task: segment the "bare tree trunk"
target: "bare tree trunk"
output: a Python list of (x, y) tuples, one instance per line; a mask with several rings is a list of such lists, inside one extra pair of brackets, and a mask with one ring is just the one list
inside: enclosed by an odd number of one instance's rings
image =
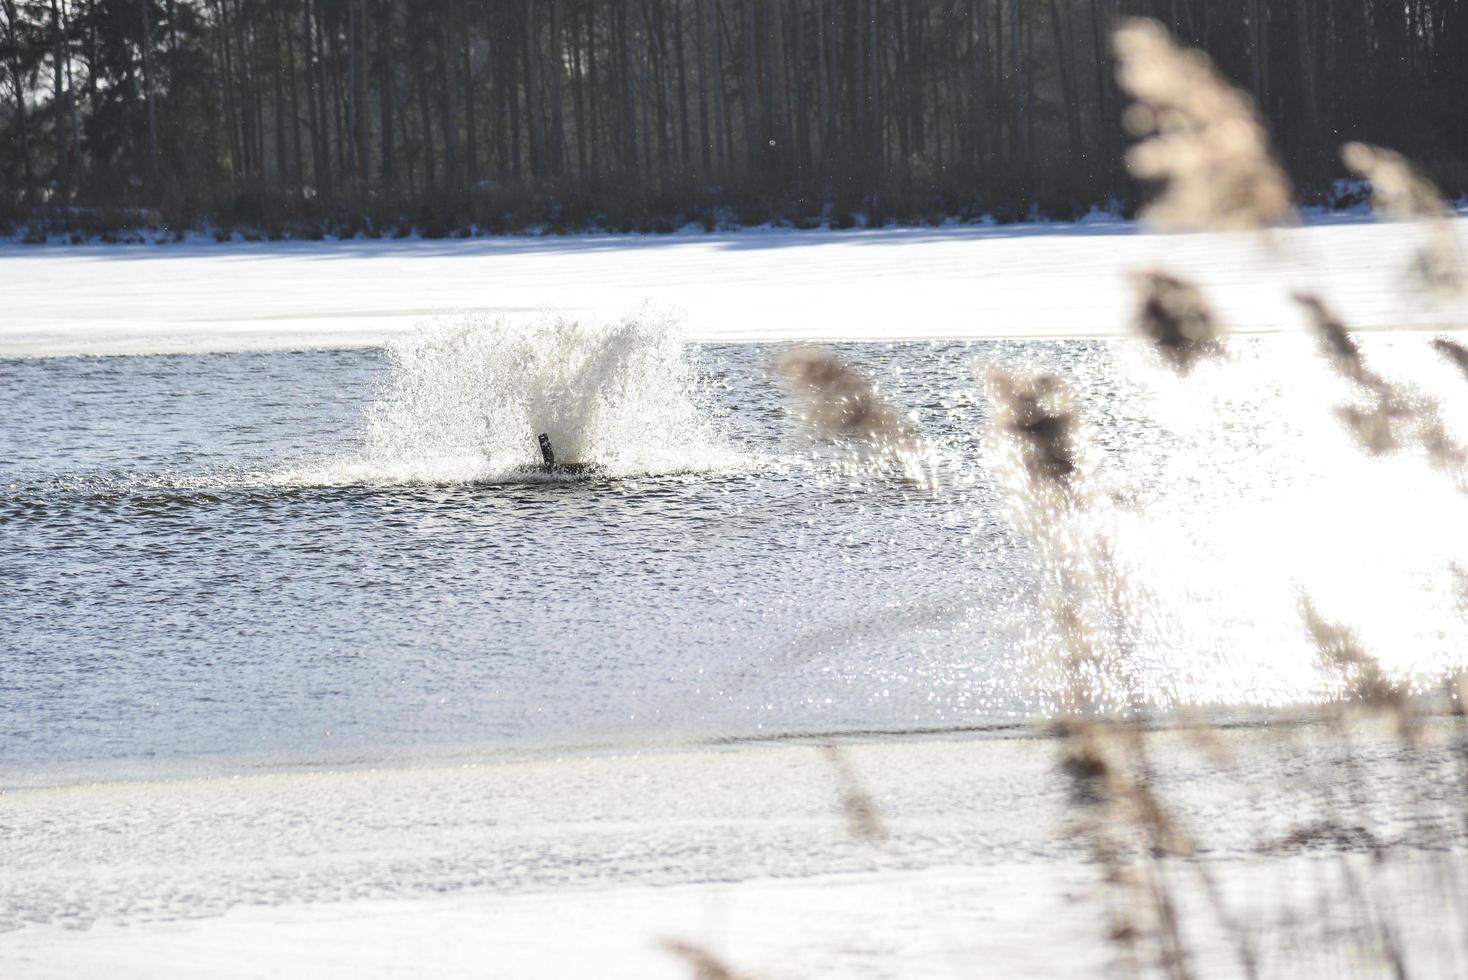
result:
[(1076, 88), (1068, 23), (1058, 0), (1049, 0), (1052, 27), (1062, 93), (1063, 111), (1067, 128), (1069, 157), (1072, 167), (1079, 158), (1082, 149), (1081, 142), (1079, 111), (1076, 98)]
[(274, 141), (277, 186), (284, 186), (288, 177), (287, 153), (288, 149), (285, 133), (285, 103), (284, 92), (281, 80), (281, 47), (278, 28), (279, 18), (279, 9), (273, 6), (269, 10), (271, 47), (272, 60), (275, 64), (276, 70), (271, 72), (273, 105)]
[(866, 74), (866, 106), (868, 118), (867, 129), (868, 142), (867, 151), (870, 162), (870, 180), (875, 181), (882, 171), (883, 142), (882, 121), (880, 97), (880, 50), (878, 46), (878, 0), (868, 0), (866, 32), (868, 36)]
[(242, 176), (246, 168), (240, 137), (238, 110), (235, 92), (230, 23), (228, 8), (221, 0), (215, 0), (220, 27), (216, 37), (216, 44), (223, 67), (222, 84), (223, 107), (228, 138), (232, 178), (236, 181)]
[(265, 130), (264, 87), (260, 77), (260, 65), (255, 17), (259, 7), (250, 6), (251, 15), (245, 22), (248, 28), (245, 39), (246, 49), (245, 69), (248, 75), (252, 115), (252, 130), (255, 139), (252, 151), (256, 175), (263, 179), (265, 170)]
[(988, 51), (984, 16), (980, 0), (970, 0), (972, 23), (973, 65), (973, 110), (972, 115), (973, 139), (973, 162), (976, 167), (983, 167), (990, 158), (990, 125), (986, 115), (986, 103), (984, 97), (986, 82), (985, 63)]
[(1311, 36), (1311, 0), (1293, 0), (1296, 17), (1296, 30), (1301, 73), (1301, 84), (1305, 117), (1307, 168), (1312, 174), (1320, 167), (1320, 151), (1323, 143), (1316, 78), (1316, 69), (1314, 47)]
[(466, 183), (471, 186), (478, 182), (480, 175), (478, 148), (477, 108), (475, 97), (475, 81), (473, 71), (473, 47), (472, 32), (465, 20), (463, 0), (457, 0), (455, 4), (460, 33), (462, 37), (461, 52), (461, 75), (463, 94), (463, 112), (465, 123), (466, 151), (465, 155)]
[(1109, 62), (1108, 49), (1103, 39), (1110, 31), (1103, 31), (1099, 0), (1090, 0), (1090, 13), (1093, 55), (1095, 66), (1096, 100), (1100, 116), (1098, 130), (1100, 134), (1100, 144), (1108, 170), (1114, 169), (1116, 160), (1114, 131), (1118, 121), (1115, 117), (1110, 96), (1111, 84), (1107, 71)]
[(813, 168), (813, 153), (810, 103), (812, 98), (808, 72), (801, 69), (810, 67), (806, 57), (805, 37), (802, 31), (803, 20), (800, 5), (788, 0), (783, 15), (790, 26), (790, 39), (787, 50), (793, 57), (787, 58), (786, 69), (795, 100), (791, 123), (794, 152), (793, 158), (798, 172), (803, 176)]
[(426, 46), (420, 44), (416, 64), (414, 83), (416, 90), (424, 154), (425, 184), (427, 189), (432, 190), (437, 185), (436, 165), (432, 132), (433, 126), (428, 81), (426, 75), (427, 52)]
[(648, 78), (652, 68), (648, 50), (651, 34), (646, 30), (647, 18), (647, 0), (634, 0), (633, 4), (636, 9), (630, 18), (637, 26), (632, 37), (634, 57), (642, 62), (641, 69), (635, 73), (636, 88), (634, 102), (635, 110), (639, 112), (639, 130), (641, 138), (640, 152), (644, 167), (651, 171), (654, 160), (652, 145), (652, 119), (649, 103)]
[(818, 128), (819, 150), (817, 158), (822, 169), (829, 171), (836, 124), (832, 117), (833, 93), (832, 68), (828, 60), (829, 4), (823, 0), (816, 10), (816, 28), (814, 41), (816, 50), (816, 101), (819, 124)]
[[(511, 136), (510, 145), (511, 172), (515, 180), (519, 180), (522, 173), (522, 147), (520, 93), (520, 85), (518, 75), (513, 72), (513, 66), (507, 61), (503, 68), (504, 89), (505, 93), (501, 103), (508, 109), (508, 123)], [(520, 46), (517, 40), (514, 50), (518, 51)]]
[[(346, 158), (342, 162), (342, 168), (348, 178), (355, 178), (358, 169), (359, 133), (356, 123), (358, 116), (356, 109), (357, 88), (356, 81), (359, 70), (360, 53), (357, 44), (358, 34), (356, 26), (358, 0), (347, 0), (346, 8), (347, 28), (346, 73), (347, 77), (344, 89), (345, 108), (344, 113), (344, 127), (347, 143)], [(340, 43), (333, 34), (333, 47)]]
[(898, 150), (900, 160), (899, 169), (905, 182), (910, 175), (910, 162), (914, 150), (913, 143), (914, 124), (913, 101), (909, 79), (913, 58), (910, 52), (907, 34), (909, 7), (898, 7), (895, 28), (893, 32), (897, 77), (894, 82), (892, 100), (895, 107)]
[(1248, 0), (1248, 12), (1250, 32), (1250, 56), (1252, 81), (1255, 98), (1267, 113), (1269, 80), (1268, 61), (1267, 0)]
[(622, 102), (621, 115), (622, 151), (622, 170), (631, 177), (637, 174), (639, 161), (638, 144), (638, 130), (636, 110), (636, 82), (631, 49), (628, 36), (632, 13), (624, 6), (615, 25), (618, 57), (622, 71)]
[(355, 112), (352, 122), (355, 132), (357, 177), (365, 189), (370, 173), (370, 129), (369, 102), (367, 97), (368, 51), (367, 35), (368, 31), (368, 21), (363, 9), (364, 0), (351, 0), (355, 27), (353, 38), (353, 48), (355, 60), (355, 72), (352, 79), (354, 88), (353, 105)]
[(524, 62), (526, 85), (526, 109), (530, 146), (530, 164), (532, 177), (540, 177), (546, 169), (543, 121), (540, 53), (538, 47), (538, 34), (534, 18), (536, 5), (532, 0), (523, 5), (521, 12), (523, 35), (522, 55)]
[(709, 85), (707, 49), (708, 45), (706, 15), (704, 6), (705, 0), (695, 0), (694, 14), (696, 21), (696, 32), (699, 130), (701, 139), (700, 156), (703, 175), (705, 179), (710, 175), (712, 166), (712, 140), (710, 130), (709, 103), (708, 95)]
[(328, 135), (329, 117), (326, 108), (327, 89), (324, 50), (321, 40), (320, 13), (315, 0), (308, 0), (304, 15), (306, 34), (305, 40), (308, 60), (314, 63), (314, 73), (308, 70), (308, 78), (312, 79), (311, 90), (307, 92), (313, 138), (313, 167), (318, 195), (330, 198), (333, 192), (333, 172)]
[(25, 93), (26, 87), (23, 79), (18, 32), (18, 16), (13, 0), (5, 0), (5, 7), (12, 59), (10, 65), (13, 89), (16, 102), (16, 118), (21, 150), (22, 168), (27, 194), (34, 189), (34, 175), (27, 120)]
[(147, 149), (147, 158), (149, 191), (155, 193), (159, 172), (156, 105), (153, 94), (151, 8), (151, 0), (144, 0), (140, 4), (142, 23), (141, 37), (143, 64), (143, 82), (148, 144)]
[[(74, 193), (82, 175), (83, 163), (81, 140), (81, 127), (79, 117), (79, 99), (70, 48), (66, 54), (67, 96), (67, 106), (69, 121), (70, 152), (72, 164), (70, 191)], [(211, 144), (217, 145), (217, 119), (211, 117), (210, 123), (211, 133)]]
[(670, 144), (671, 136), (671, 99), (665, 26), (661, 0), (652, 0), (648, 28), (648, 48), (656, 105), (658, 155), (660, 174), (665, 177), (670, 171), (672, 151)]
[(304, 163), (301, 136), (301, 126), (297, 64), (295, 43), (289, 15), (286, 15), (284, 26), (290, 102), (290, 129), (291, 135), (295, 194), (299, 197), (304, 193)]
[(583, 97), (586, 102), (587, 147), (586, 162), (592, 173), (600, 173), (600, 142), (602, 111), (600, 107), (600, 83), (597, 79), (596, 60), (596, 9), (589, 9), (586, 13), (586, 78), (590, 85), (586, 85)]
[(565, 171), (564, 150), (564, 125), (562, 84), (563, 66), (563, 38), (560, 0), (550, 0), (551, 20), (551, 40), (552, 58), (550, 66), (550, 89), (551, 111), (549, 145), (550, 168), (553, 175), (561, 176)]
[(390, 0), (377, 0), (377, 74), (379, 91), (380, 165), (380, 175), (383, 188), (390, 191), (394, 188), (397, 178), (397, 167), (394, 150), (394, 78), (391, 42), (393, 35), (392, 10)]
[[(398, 153), (394, 151), (394, 174), (404, 173), (408, 181), (408, 194), (410, 200), (417, 198), (416, 164), (416, 154), (412, 147), (411, 118), (411, 97), (405, 98), (399, 94), (397, 74), (390, 71), (386, 78), (386, 88), (383, 96), (391, 102), (398, 129), (398, 136), (402, 159), (407, 165), (400, 170)], [(391, 136), (384, 137), (385, 146), (391, 142)]]
[(576, 131), (576, 175), (584, 180), (588, 173), (587, 138), (587, 119), (585, 103), (585, 71), (586, 67), (577, 20), (573, 10), (571, 17), (569, 44), (572, 75), (571, 84), (573, 120)]
[(762, 154), (760, 148), (766, 137), (766, 128), (760, 114), (761, 100), (758, 77), (758, 54), (756, 43), (759, 26), (756, 20), (756, 0), (743, 0), (744, 21), (743, 82), (741, 94), (741, 105), (745, 131), (746, 167), (750, 173), (759, 173)]
[(65, 118), (66, 102), (63, 83), (65, 58), (65, 49), (61, 15), (58, 0), (51, 0), (51, 19), (53, 50), (53, 126), (56, 145), (57, 182), (63, 197), (68, 199), (71, 182), (71, 165)]
[(771, 27), (769, 34), (770, 42), (769, 68), (770, 80), (767, 86), (767, 100), (770, 106), (769, 121), (769, 137), (777, 141), (770, 162), (782, 179), (787, 176), (794, 151), (790, 122), (789, 83), (785, 50), (786, 44), (783, 5), (776, 0), (769, 11)]
[(452, 6), (441, 10), (436, 22), (435, 38), (439, 55), (438, 101), (440, 128), (443, 136), (444, 150), (444, 162), (443, 173), (445, 186), (451, 189), (462, 184), (462, 165), (460, 139), (455, 101), (458, 90), (454, 77), (455, 54), (457, 47), (451, 37)]
[(690, 154), (691, 150), (688, 94), (687, 89), (687, 61), (685, 49), (684, 28), (682, 12), (682, 3), (674, 5), (674, 22), (673, 26), (674, 40), (673, 48), (676, 62), (679, 121), (680, 125), (679, 136), (680, 160), (683, 173), (687, 174), (691, 166)]
[(728, 179), (730, 162), (733, 156), (732, 122), (726, 112), (724, 81), (723, 38), (720, 10), (721, 0), (708, 0), (711, 25), (713, 48), (713, 57), (711, 75), (713, 90), (713, 127), (716, 144), (716, 172), (721, 180)]
[(1028, 136), (1028, 89), (1024, 61), (1022, 38), (1021, 0), (1009, 0), (1010, 51), (1010, 82), (1015, 116), (1014, 137), (1019, 149), (1020, 160), (1028, 162), (1029, 157)]

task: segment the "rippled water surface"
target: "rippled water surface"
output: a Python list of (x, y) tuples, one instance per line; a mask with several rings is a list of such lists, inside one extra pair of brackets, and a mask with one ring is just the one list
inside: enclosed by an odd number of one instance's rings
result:
[[(935, 448), (936, 487), (865, 469), (840, 452), (811, 443), (791, 416), (767, 346), (695, 346), (680, 364), (640, 363), (641, 386), (584, 451), (599, 471), (549, 477), (533, 470), (534, 435), (501, 411), (509, 378), (545, 370), (518, 354), (521, 368), (435, 380), (444, 352), (405, 357), (370, 351), (0, 361), (0, 753), (8, 766), (258, 752), (367, 751), (453, 744), (511, 744), (959, 727), (1008, 722), (1045, 711), (1035, 672), (1036, 574), (1007, 520), (973, 364), (1041, 360), (1072, 378), (1133, 555), (1158, 574), (1138, 662), (1159, 702), (1273, 703), (1309, 695), (1312, 683), (1295, 629), (1296, 587), (1311, 587), (1362, 613), (1362, 630), (1401, 628), (1403, 603), (1452, 587), (1439, 521), (1455, 499), (1425, 486), (1406, 525), (1343, 545), (1318, 490), (1364, 462), (1308, 451), (1335, 423), (1292, 417), (1293, 398), (1321, 406), (1330, 392), (1291, 393), (1276, 342), (1241, 347), (1237, 358), (1261, 366), (1253, 386), (1210, 393), (1207, 419), (1159, 425), (1155, 411), (1179, 395), (1165, 386), (1145, 396), (1104, 343), (978, 343), (851, 345), (840, 350), (915, 414)], [(1458, 655), (1438, 606), (1430, 604), (1393, 648), (1410, 670)], [(1330, 580), (1344, 553), (1382, 567), (1402, 593)], [(1356, 480), (1348, 507), (1371, 506), (1370, 487)]]

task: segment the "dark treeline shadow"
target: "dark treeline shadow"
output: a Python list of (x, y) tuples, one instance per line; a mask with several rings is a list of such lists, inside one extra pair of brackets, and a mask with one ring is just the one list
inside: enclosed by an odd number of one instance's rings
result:
[(203, 224), (270, 237), (581, 230), (666, 231), (694, 221), (712, 227), (780, 221), (799, 226), (937, 222), (947, 218), (1072, 218), (1098, 203), (1134, 205), (1124, 172), (1110, 32), (1122, 16), (1154, 16), (1253, 93), (1300, 188), (1328, 203), (1339, 143), (1358, 138), (1399, 148), (1454, 194), (1468, 189), (1468, 6), (1458, 0), (1248, 0), (1228, 5), (1199, 0), (936, 0), (496, 0), (0, 0), (0, 230), (113, 235), (141, 224), (176, 229)]

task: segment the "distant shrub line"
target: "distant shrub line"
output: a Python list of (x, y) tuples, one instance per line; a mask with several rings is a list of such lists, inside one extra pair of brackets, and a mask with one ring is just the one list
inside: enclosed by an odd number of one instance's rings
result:
[[(340, 195), (331, 200), (285, 194), (264, 187), (242, 192), (214, 208), (178, 202), (160, 207), (0, 205), (0, 237), (26, 242), (118, 243), (178, 240), (203, 234), (221, 241), (423, 238), (438, 239), (527, 234), (554, 235), (596, 232), (666, 234), (695, 225), (710, 231), (769, 225), (801, 229), (935, 226), (950, 222), (1006, 224), (1025, 221), (1075, 221), (1096, 210), (1130, 219), (1140, 203), (1134, 194), (1098, 201), (1062, 196), (1026, 201), (995, 201), (965, 189), (890, 190), (861, 195), (747, 192), (708, 186), (632, 193), (620, 188), (570, 185), (538, 188), (501, 186), (486, 182), (466, 191), (429, 194), (414, 200), (388, 199), (375, 195)], [(1307, 197), (1328, 208), (1350, 207), (1363, 201), (1359, 189), (1338, 185)]]

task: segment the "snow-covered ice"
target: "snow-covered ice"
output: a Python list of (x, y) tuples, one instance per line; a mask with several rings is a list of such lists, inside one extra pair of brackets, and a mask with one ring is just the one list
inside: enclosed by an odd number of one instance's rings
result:
[[(1401, 276), (1421, 238), (1420, 228), (1357, 217), (1316, 218), (1303, 227), (1255, 235), (1149, 235), (1127, 222), (833, 231), (757, 230), (648, 236), (521, 237), (438, 241), (378, 241), (78, 246), (0, 246), (0, 356), (148, 353), (377, 346), (435, 316), (475, 310), (524, 317), (548, 308), (611, 319), (648, 301), (683, 311), (693, 340), (886, 339), (890, 338), (1104, 336), (1124, 329), (1134, 299), (1125, 272), (1158, 264), (1198, 278), (1233, 330), (1293, 329), (1300, 321), (1285, 299), (1293, 288), (1322, 288), (1351, 324), (1360, 328), (1438, 328), (1462, 322), (1462, 309), (1426, 308), (1409, 300)], [(1468, 238), (1468, 219), (1457, 219), (1460, 239)]]
[[(661, 947), (670, 938), (705, 945), (751, 976), (1096, 976), (1111, 957), (1099, 876), (1081, 841), (1065, 834), (1069, 811), (1053, 739), (1020, 736), (917, 738), (850, 743), (845, 758), (869, 791), (892, 836), (879, 849), (852, 838), (841, 812), (842, 781), (819, 746), (798, 743), (509, 757), (408, 766), (364, 764), (330, 771), (258, 771), (249, 764), (222, 764), (213, 776), (11, 789), (0, 802), (0, 975), (36, 977), (360, 976), (685, 977), (691, 972)], [(1342, 866), (1329, 852), (1274, 855), (1260, 848), (1333, 812), (1335, 788), (1299, 773), (1341, 765), (1338, 747), (1249, 729), (1225, 734), (1237, 764), (1223, 769), (1184, 732), (1153, 736), (1153, 751), (1172, 812), (1197, 836), (1235, 914), (1255, 932), (1270, 975), (1301, 975), (1291, 969), (1335, 950), (1287, 914), (1344, 902), (1332, 880)], [(1409, 789), (1423, 770), (1398, 764), (1391, 738), (1364, 734), (1353, 750), (1371, 834), (1425, 818), (1449, 820)], [(1422, 866), (1404, 858), (1372, 871), (1373, 900), (1400, 916), (1415, 951), (1457, 957), (1433, 930), (1446, 929)], [(1187, 919), (1201, 976), (1232, 975), (1227, 941), (1201, 912)], [(1179, 894), (1197, 896), (1180, 872)]]

